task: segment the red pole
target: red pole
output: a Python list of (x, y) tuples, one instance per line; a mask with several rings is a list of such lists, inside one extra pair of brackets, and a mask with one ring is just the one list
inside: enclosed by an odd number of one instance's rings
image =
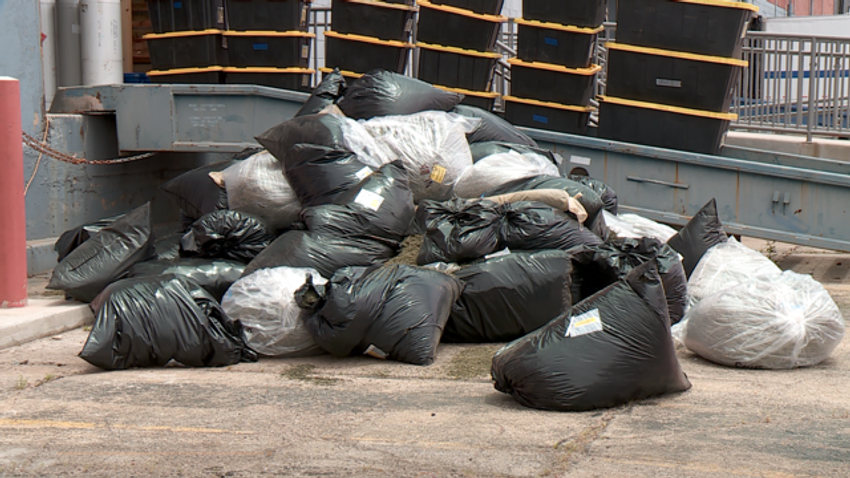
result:
[(20, 89), (18, 79), (0, 76), (0, 172), (0, 229), (0, 308), (15, 307), (24, 307), (27, 303), (27, 269), (26, 226), (21, 115)]

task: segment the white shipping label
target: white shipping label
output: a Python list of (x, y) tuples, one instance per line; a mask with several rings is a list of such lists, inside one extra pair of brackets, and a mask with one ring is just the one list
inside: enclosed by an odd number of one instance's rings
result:
[(383, 203), (385, 198), (380, 195), (373, 192), (363, 189), (356, 197), (354, 202), (374, 211), (378, 211)]
[(599, 309), (594, 309), (579, 315), (571, 317), (569, 326), (565, 335), (567, 337), (576, 337), (595, 332), (603, 331), (603, 325), (600, 314)]
[(588, 166), (591, 164), (591, 158), (587, 157), (571, 155), (570, 158), (570, 163)]
[(364, 167), (364, 168), (358, 171), (355, 175), (360, 181), (368, 177), (373, 173), (372, 169), (368, 167)]

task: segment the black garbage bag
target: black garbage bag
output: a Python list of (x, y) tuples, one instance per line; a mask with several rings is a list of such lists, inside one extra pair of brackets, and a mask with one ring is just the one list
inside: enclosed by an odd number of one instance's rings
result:
[(476, 118), (481, 120), (479, 126), (471, 133), (467, 134), (468, 143), (472, 144), (482, 142), (497, 141), (520, 144), (532, 147), (538, 147), (537, 143), (531, 138), (504, 119), (488, 111), (475, 107), (464, 105), (458, 105), (450, 112), (471, 118)]
[(155, 243), (155, 260), (164, 261), (176, 260), (180, 258), (180, 244), (183, 233), (181, 232), (173, 232), (157, 239)]
[(306, 267), (315, 269), (324, 277), (331, 277), (338, 269), (348, 266), (366, 266), (379, 265), (396, 255), (396, 249), (383, 241), (360, 237), (337, 237), (293, 230), (285, 233), (279, 237), (265, 250), (249, 263), (244, 272), (243, 277), (257, 270), (282, 266), (295, 267)]
[(470, 143), (470, 148), (473, 158), (473, 162), (477, 162), (485, 157), (497, 154), (501, 154), (511, 152), (515, 152), (524, 155), (534, 154), (546, 157), (555, 165), (559, 165), (563, 162), (561, 156), (548, 149), (521, 144), (498, 141), (487, 141), (483, 142)]
[(376, 116), (407, 115), (429, 110), (450, 111), (463, 99), (463, 95), (442, 90), (420, 80), (384, 70), (373, 70), (352, 83), (337, 104), (345, 115), (357, 119), (369, 119)]
[(144, 277), (154, 278), (166, 275), (172, 275), (188, 279), (199, 285), (217, 300), (220, 301), (230, 286), (240, 278), (245, 268), (245, 264), (233, 261), (214, 259), (188, 258), (173, 260), (157, 260), (138, 263), (131, 267), (127, 274), (127, 278)]
[(53, 290), (62, 290), (75, 299), (85, 302), (90, 302), (108, 285), (114, 281), (123, 277), (133, 264), (152, 258), (155, 254), (153, 233), (150, 215), (150, 202), (131, 211), (111, 224), (103, 228), (93, 236), (66, 256), (54, 269), (47, 288)]
[(501, 236), (503, 245), (511, 250), (540, 250), (553, 249), (564, 250), (583, 245), (597, 245), (602, 244), (602, 240), (586, 227), (581, 225), (574, 217), (565, 212), (539, 202), (520, 201), (504, 205), (504, 220)]
[(311, 95), (302, 107), (295, 115), (296, 117), (319, 113), (328, 106), (334, 104), (345, 92), (347, 85), (343, 76), (338, 69), (334, 69), (334, 71), (324, 76), (321, 82), (313, 91)]
[(443, 335), (443, 342), (483, 343), (488, 342), (504, 342), (517, 339), (545, 325), (551, 320), (569, 310), (572, 305), (571, 294), (571, 254), (561, 251), (542, 251), (534, 253), (520, 252), (492, 258), (459, 270), (454, 274), (463, 284), (462, 294), (454, 305)]
[(672, 325), (680, 321), (684, 315), (688, 297), (687, 280), (678, 253), (666, 244), (654, 238), (629, 239), (613, 239), (599, 246), (570, 249), (574, 264), (573, 287), (573, 299), (575, 303), (594, 294), (627, 275), (635, 268), (649, 261), (655, 260), (658, 264), (658, 271), (664, 287), (669, 317)]
[(593, 189), (599, 196), (603, 203), (603, 208), (607, 211), (616, 215), (618, 212), (618, 196), (616, 192), (603, 181), (586, 176), (578, 175), (569, 175), (568, 179), (581, 183)]
[(338, 237), (359, 236), (372, 236), (398, 242), (404, 239), (408, 234), (416, 212), (413, 195), (410, 189), (405, 168), (401, 161), (395, 161), (381, 167), (358, 185), (338, 197), (335, 204), (319, 206), (307, 209), (302, 212), (302, 220), (311, 232), (321, 235), (330, 235)]
[(421, 265), (437, 262), (468, 262), (485, 256), (503, 248), (500, 233), (503, 221), (501, 207), (494, 202), (486, 200), (475, 200), (453, 199), (447, 202), (423, 201), (419, 206), (416, 217), (417, 226), (423, 233), (423, 242), (417, 261)]
[(688, 390), (691, 386), (679, 364), (670, 332), (663, 287), (654, 260), (635, 268), (627, 277), (573, 307), (571, 311), (551, 321), (548, 325), (507, 345), (497, 352), (493, 359), (491, 373), (497, 390), (510, 394), (521, 404), (533, 408), (563, 411), (579, 411), (612, 407), (635, 400)]
[(269, 246), (276, 236), (259, 218), (242, 212), (230, 210), (223, 210), (207, 214), (195, 222), (189, 231), (181, 239), (181, 249), (184, 255), (206, 258), (219, 258), (237, 261), (248, 264), (260, 253)]
[(572, 180), (564, 178), (551, 176), (539, 176), (534, 178), (516, 180), (505, 184), (485, 194), (486, 197), (515, 192), (528, 190), (549, 189), (559, 189), (565, 191), (574, 197), (580, 194), (579, 201), (585, 209), (588, 215), (586, 222), (588, 224), (592, 224), (598, 213), (603, 208), (603, 204), (602, 200), (596, 192), (590, 187)]
[[(340, 357), (361, 354), (418, 365), (428, 365), (434, 362), (438, 344), (453, 304), (459, 296), (462, 287), (459, 281), (450, 275), (428, 269), (402, 265), (378, 268), (353, 267), (341, 269), (334, 274), (324, 289), (315, 289), (311, 295), (320, 297), (318, 302), (302, 300), (305, 295), (303, 290), (296, 294), (299, 306), (317, 310), (305, 323), (317, 344), (330, 353)], [(313, 288), (309, 282), (304, 288)]]
[(220, 366), (235, 364), (241, 361), (257, 361), (257, 355), (244, 344), (241, 323), (229, 319), (214, 298), (202, 288), (189, 279), (166, 275), (158, 278), (147, 277), (121, 280), (109, 286), (92, 304), (97, 319), (79, 356), (91, 364), (106, 370), (117, 370), (138, 367), (164, 366), (172, 360), (189, 367)]
[(232, 159), (203, 166), (184, 173), (164, 183), (161, 188), (166, 194), (172, 197), (181, 210), (181, 220), (187, 225), (208, 213), (228, 208), (226, 190), (218, 185), (208, 174), (223, 171), (236, 162)]
[(355, 186), (374, 170), (359, 160), (357, 155), (347, 148), (344, 134), (346, 118), (332, 114), (317, 114), (293, 118), (268, 130), (256, 138), (281, 164), (287, 180), (303, 207), (309, 207), (332, 203), (342, 193)]
[(87, 224), (82, 225), (66, 231), (60, 236), (54, 245), (54, 251), (57, 252), (57, 262), (60, 262), (70, 253), (102, 229), (112, 224), (117, 220), (125, 216), (119, 215), (113, 217), (101, 219)]
[(711, 199), (679, 232), (668, 240), (667, 244), (683, 256), (683, 265), (688, 278), (696, 267), (702, 257), (708, 249), (727, 240), (726, 234), (717, 212), (716, 199)]

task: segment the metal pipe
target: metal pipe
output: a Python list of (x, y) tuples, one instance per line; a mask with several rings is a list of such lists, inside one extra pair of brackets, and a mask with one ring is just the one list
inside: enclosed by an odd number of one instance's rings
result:
[(88, 85), (111, 84), (123, 84), (123, 50), (121, 30), (121, 0), (81, 0), (80, 6), (82, 60), (82, 79), (84, 84)]
[(80, 25), (80, 0), (57, 0), (57, 7), (56, 11), (58, 44), (57, 49), (57, 87), (82, 85), (81, 60)]
[(40, 0), (39, 4), (40, 10), (41, 50), (43, 76), (44, 98), (45, 110), (49, 110), (51, 104), (57, 88), (57, 69), (56, 56), (58, 44), (57, 42), (56, 13), (56, 0)]
[(4, 173), (0, 176), (0, 202), (3, 206), (0, 210), (0, 308), (27, 306), (27, 262), (26, 239), (26, 219), (25, 208), (20, 89), (19, 80), (9, 77), (0, 77), (0, 164)]

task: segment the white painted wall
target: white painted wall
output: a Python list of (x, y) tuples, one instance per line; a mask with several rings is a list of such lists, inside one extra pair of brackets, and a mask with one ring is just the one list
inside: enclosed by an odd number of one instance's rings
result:
[(804, 34), (816, 36), (829, 36), (850, 38), (850, 15), (832, 15), (830, 16), (820, 16), (772, 18), (767, 18), (765, 22), (765, 31), (773, 33), (783, 33)]

